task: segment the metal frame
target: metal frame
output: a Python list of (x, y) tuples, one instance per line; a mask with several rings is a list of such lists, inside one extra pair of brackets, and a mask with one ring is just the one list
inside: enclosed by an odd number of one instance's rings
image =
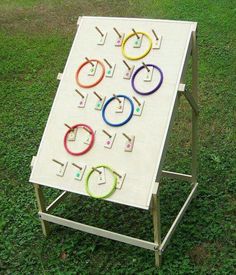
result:
[[(196, 36), (196, 28), (192, 32), (191, 44), (188, 51), (188, 55), (192, 54), (192, 93), (186, 91), (184, 83), (179, 85), (179, 93), (184, 95), (192, 109), (192, 170), (191, 175), (162, 170), (161, 173), (160, 178), (167, 177), (174, 179), (187, 181), (192, 183), (192, 189), (184, 204), (180, 210), (168, 232), (162, 242), (161, 235), (160, 197), (160, 180), (156, 184), (156, 188), (152, 195), (151, 211), (153, 218), (154, 238), (154, 242), (147, 241), (116, 233), (63, 218), (48, 213), (59, 204), (70, 192), (63, 191), (50, 205), (46, 207), (42, 189), (42, 185), (34, 184), (37, 202), (38, 203), (39, 215), (41, 222), (43, 233), (46, 237), (49, 233), (49, 222), (54, 223), (103, 237), (132, 245), (154, 251), (155, 255), (155, 262), (156, 266), (160, 267), (162, 254), (163, 253), (180, 221), (188, 207), (196, 192), (198, 186), (197, 179), (197, 167), (198, 139), (198, 117), (199, 113), (198, 102), (198, 58)], [(183, 73), (185, 74), (187, 64), (184, 68)], [(182, 73), (181, 82), (184, 76)], [(33, 167), (34, 158), (31, 164)], [(175, 100), (178, 101), (179, 97)]]

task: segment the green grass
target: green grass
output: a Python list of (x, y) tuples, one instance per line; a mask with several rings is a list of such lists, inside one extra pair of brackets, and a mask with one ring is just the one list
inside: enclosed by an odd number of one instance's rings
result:
[[(30, 0), (12, 1), (2, 0), (0, 6), (0, 56), (1, 60), (0, 125), (0, 274), (105, 274), (213, 274), (234, 274), (235, 258), (234, 243), (235, 237), (233, 218), (235, 214), (235, 146), (235, 88), (236, 84), (235, 73), (236, 60), (235, 43), (235, 24), (236, 2), (227, 0), (209, 1), (184, 0), (180, 1), (84, 1), (34, 1)], [(79, 15), (131, 16), (195, 21), (199, 22), (198, 40), (199, 48), (200, 105), (201, 109), (200, 122), (199, 189), (197, 198), (193, 201), (164, 254), (163, 267), (158, 271), (154, 266), (154, 258), (152, 252), (54, 225), (50, 237), (45, 239), (42, 234), (36, 208), (33, 187), (28, 182), (30, 171), (29, 166), (32, 156), (36, 154), (58, 84), (56, 77), (57, 73), (62, 71), (72, 42), (76, 27), (76, 20)], [(68, 218), (149, 240), (152, 240), (152, 221), (150, 213), (125, 207), (111, 203), (94, 201), (87, 198), (72, 195), (53, 212)], [(165, 167), (176, 171), (189, 172), (190, 166), (190, 128), (191, 118), (189, 105), (182, 99), (179, 113), (175, 124)], [(165, 234), (189, 191), (189, 185), (181, 182), (165, 181), (161, 188), (162, 232)], [(58, 193), (53, 190), (46, 190), (47, 198), (52, 199)]]

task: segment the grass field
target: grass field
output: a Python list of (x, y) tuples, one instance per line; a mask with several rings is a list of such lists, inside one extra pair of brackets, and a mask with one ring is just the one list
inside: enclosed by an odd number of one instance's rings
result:
[[(167, 274), (235, 274), (235, 223), (235, 185), (236, 181), (235, 130), (236, 85), (235, 72), (236, 63), (235, 36), (236, 0), (199, 1), (195, 0), (135, 1), (90, 1), (84, 0), (72, 1), (1, 0), (0, 5), (0, 60), (1, 85), (0, 96), (0, 258), (0, 274)], [(128, 16), (199, 21), (198, 41), (199, 47), (200, 106), (201, 110), (200, 119), (199, 191), (165, 252), (162, 268), (158, 271), (154, 266), (154, 257), (152, 252), (61, 227), (52, 224), (52, 233), (46, 240), (43, 236), (37, 214), (33, 186), (28, 183), (30, 172), (29, 166), (32, 156), (36, 154), (58, 84), (56, 77), (57, 73), (63, 70), (76, 29), (76, 23), (78, 15)], [(150, 213), (113, 204), (89, 199), (72, 195), (53, 212), (69, 218), (148, 240), (152, 240), (152, 221)], [(190, 169), (190, 129), (191, 119), (189, 106), (183, 98), (173, 132), (165, 168), (188, 173)], [(162, 233), (165, 234), (189, 191), (189, 185), (182, 182), (164, 181), (161, 190)], [(47, 200), (56, 197), (57, 191), (47, 190)]]

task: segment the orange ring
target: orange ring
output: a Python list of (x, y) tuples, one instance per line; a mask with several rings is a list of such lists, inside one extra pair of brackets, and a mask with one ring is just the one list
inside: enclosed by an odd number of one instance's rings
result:
[[(95, 86), (100, 83), (103, 78), (104, 78), (105, 72), (105, 67), (102, 62), (96, 59), (91, 59), (88, 61), (86, 61), (80, 65), (76, 72), (75, 79), (76, 77), (76, 82), (80, 87), (85, 88), (91, 88)], [(79, 74), (83, 67), (87, 65), (87, 64), (91, 62), (97, 62), (102, 68), (102, 73), (98, 80), (93, 83), (88, 85), (82, 84), (79, 80)]]

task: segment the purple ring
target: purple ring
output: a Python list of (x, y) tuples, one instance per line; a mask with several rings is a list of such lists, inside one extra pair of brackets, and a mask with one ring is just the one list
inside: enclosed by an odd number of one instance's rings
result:
[(136, 88), (134, 83), (135, 81), (135, 79), (137, 75), (141, 70), (145, 68), (145, 66), (142, 66), (137, 69), (134, 73), (132, 77), (131, 82), (132, 87), (135, 92), (141, 95), (149, 95), (155, 92), (161, 87), (163, 80), (163, 73), (161, 69), (157, 66), (153, 64), (146, 64), (146, 66), (150, 66), (154, 68), (159, 71), (160, 75), (160, 80), (158, 84), (155, 88), (148, 92), (141, 92)]

